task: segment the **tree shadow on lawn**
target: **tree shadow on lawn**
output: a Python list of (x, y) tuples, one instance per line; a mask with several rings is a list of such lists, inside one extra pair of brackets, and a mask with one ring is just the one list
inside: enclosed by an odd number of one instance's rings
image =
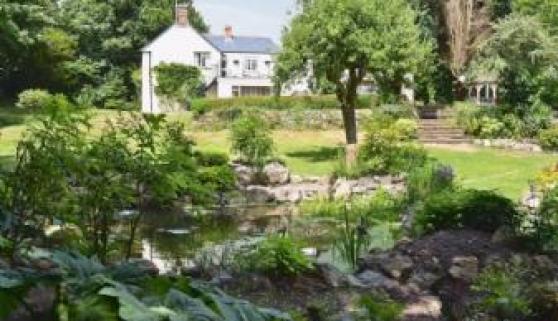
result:
[(0, 170), (7, 170), (11, 169), (14, 165), (15, 161), (15, 159), (13, 156), (7, 155), (0, 155)]
[(321, 147), (312, 149), (295, 151), (285, 154), (289, 157), (296, 158), (302, 158), (308, 161), (313, 162), (319, 162), (337, 160), (341, 154), (344, 149), (340, 146), (336, 147)]
[(19, 111), (13, 108), (0, 107), (0, 128), (11, 126), (19, 125), (23, 124), (30, 115), (29, 112)]

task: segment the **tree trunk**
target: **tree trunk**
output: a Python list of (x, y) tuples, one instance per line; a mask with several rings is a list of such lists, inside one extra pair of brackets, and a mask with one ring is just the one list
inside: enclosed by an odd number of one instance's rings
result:
[(346, 141), (345, 156), (346, 154), (346, 163), (349, 167), (356, 163), (357, 154), (357, 150), (358, 136), (357, 131), (356, 114), (355, 109), (354, 104), (343, 106), (342, 112), (345, 131)]

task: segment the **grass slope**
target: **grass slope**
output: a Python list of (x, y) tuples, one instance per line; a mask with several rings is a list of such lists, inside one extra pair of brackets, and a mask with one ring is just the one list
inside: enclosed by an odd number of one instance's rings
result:
[[(540, 154), (473, 148), (462, 150), (437, 147), (428, 147), (431, 154), (442, 162), (454, 166), (457, 172), (459, 181), (466, 187), (497, 190), (511, 198), (518, 199), (528, 187), (528, 183), (545, 167), (550, 165), (558, 160), (558, 155)], [(339, 152), (344, 140), (344, 133), (339, 130), (322, 131), (308, 130), (299, 131), (279, 130), (274, 132), (274, 137), (277, 155), (283, 159), (295, 174), (307, 176), (316, 176), (327, 175), (332, 172), (336, 165)], [(12, 109), (0, 108), (0, 165), (9, 163), (13, 158), (17, 142), (30, 122), (30, 116)], [(225, 152), (229, 152), (228, 131), (209, 132), (198, 131), (189, 133), (194, 139), (201, 150)], [(102, 125), (106, 118), (114, 118), (118, 112), (112, 111), (97, 111), (96, 116), (93, 120), (94, 126), (98, 130)], [(192, 121), (187, 114), (170, 115), (169, 119), (182, 121), (187, 124)]]

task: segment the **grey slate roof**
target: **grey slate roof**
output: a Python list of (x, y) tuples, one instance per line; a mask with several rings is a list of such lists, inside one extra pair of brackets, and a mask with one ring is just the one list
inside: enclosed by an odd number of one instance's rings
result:
[(260, 53), (273, 54), (279, 52), (279, 47), (269, 38), (263, 37), (241, 36), (235, 36), (232, 38), (228, 38), (223, 35), (214, 35), (206, 34), (202, 36), (221, 52), (248, 53)]

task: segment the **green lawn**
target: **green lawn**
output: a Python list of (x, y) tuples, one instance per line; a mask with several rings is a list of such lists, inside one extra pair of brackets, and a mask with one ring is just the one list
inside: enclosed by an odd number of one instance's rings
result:
[[(460, 149), (437, 147), (428, 147), (432, 155), (444, 163), (450, 164), (456, 169), (459, 181), (466, 187), (497, 190), (511, 198), (518, 199), (528, 187), (528, 183), (545, 167), (550, 165), (558, 160), (557, 155), (535, 153), (515, 152), (477, 148)], [(323, 131), (297, 131), (279, 130), (274, 132), (274, 139), (278, 156), (282, 158), (295, 174), (307, 176), (317, 176), (326, 175), (332, 172), (336, 165), (339, 151), (344, 141), (343, 132), (339, 130)], [(28, 114), (16, 113), (0, 108), (0, 166), (10, 161), (14, 154), (16, 144), (29, 120)], [(203, 131), (189, 132), (201, 150), (229, 152), (228, 131), (207, 132)], [(101, 128), (104, 121), (107, 117), (114, 118), (116, 111), (99, 111), (94, 119), (94, 127)], [(178, 120), (188, 123), (192, 120), (188, 116), (183, 114), (170, 116), (171, 119)]]

